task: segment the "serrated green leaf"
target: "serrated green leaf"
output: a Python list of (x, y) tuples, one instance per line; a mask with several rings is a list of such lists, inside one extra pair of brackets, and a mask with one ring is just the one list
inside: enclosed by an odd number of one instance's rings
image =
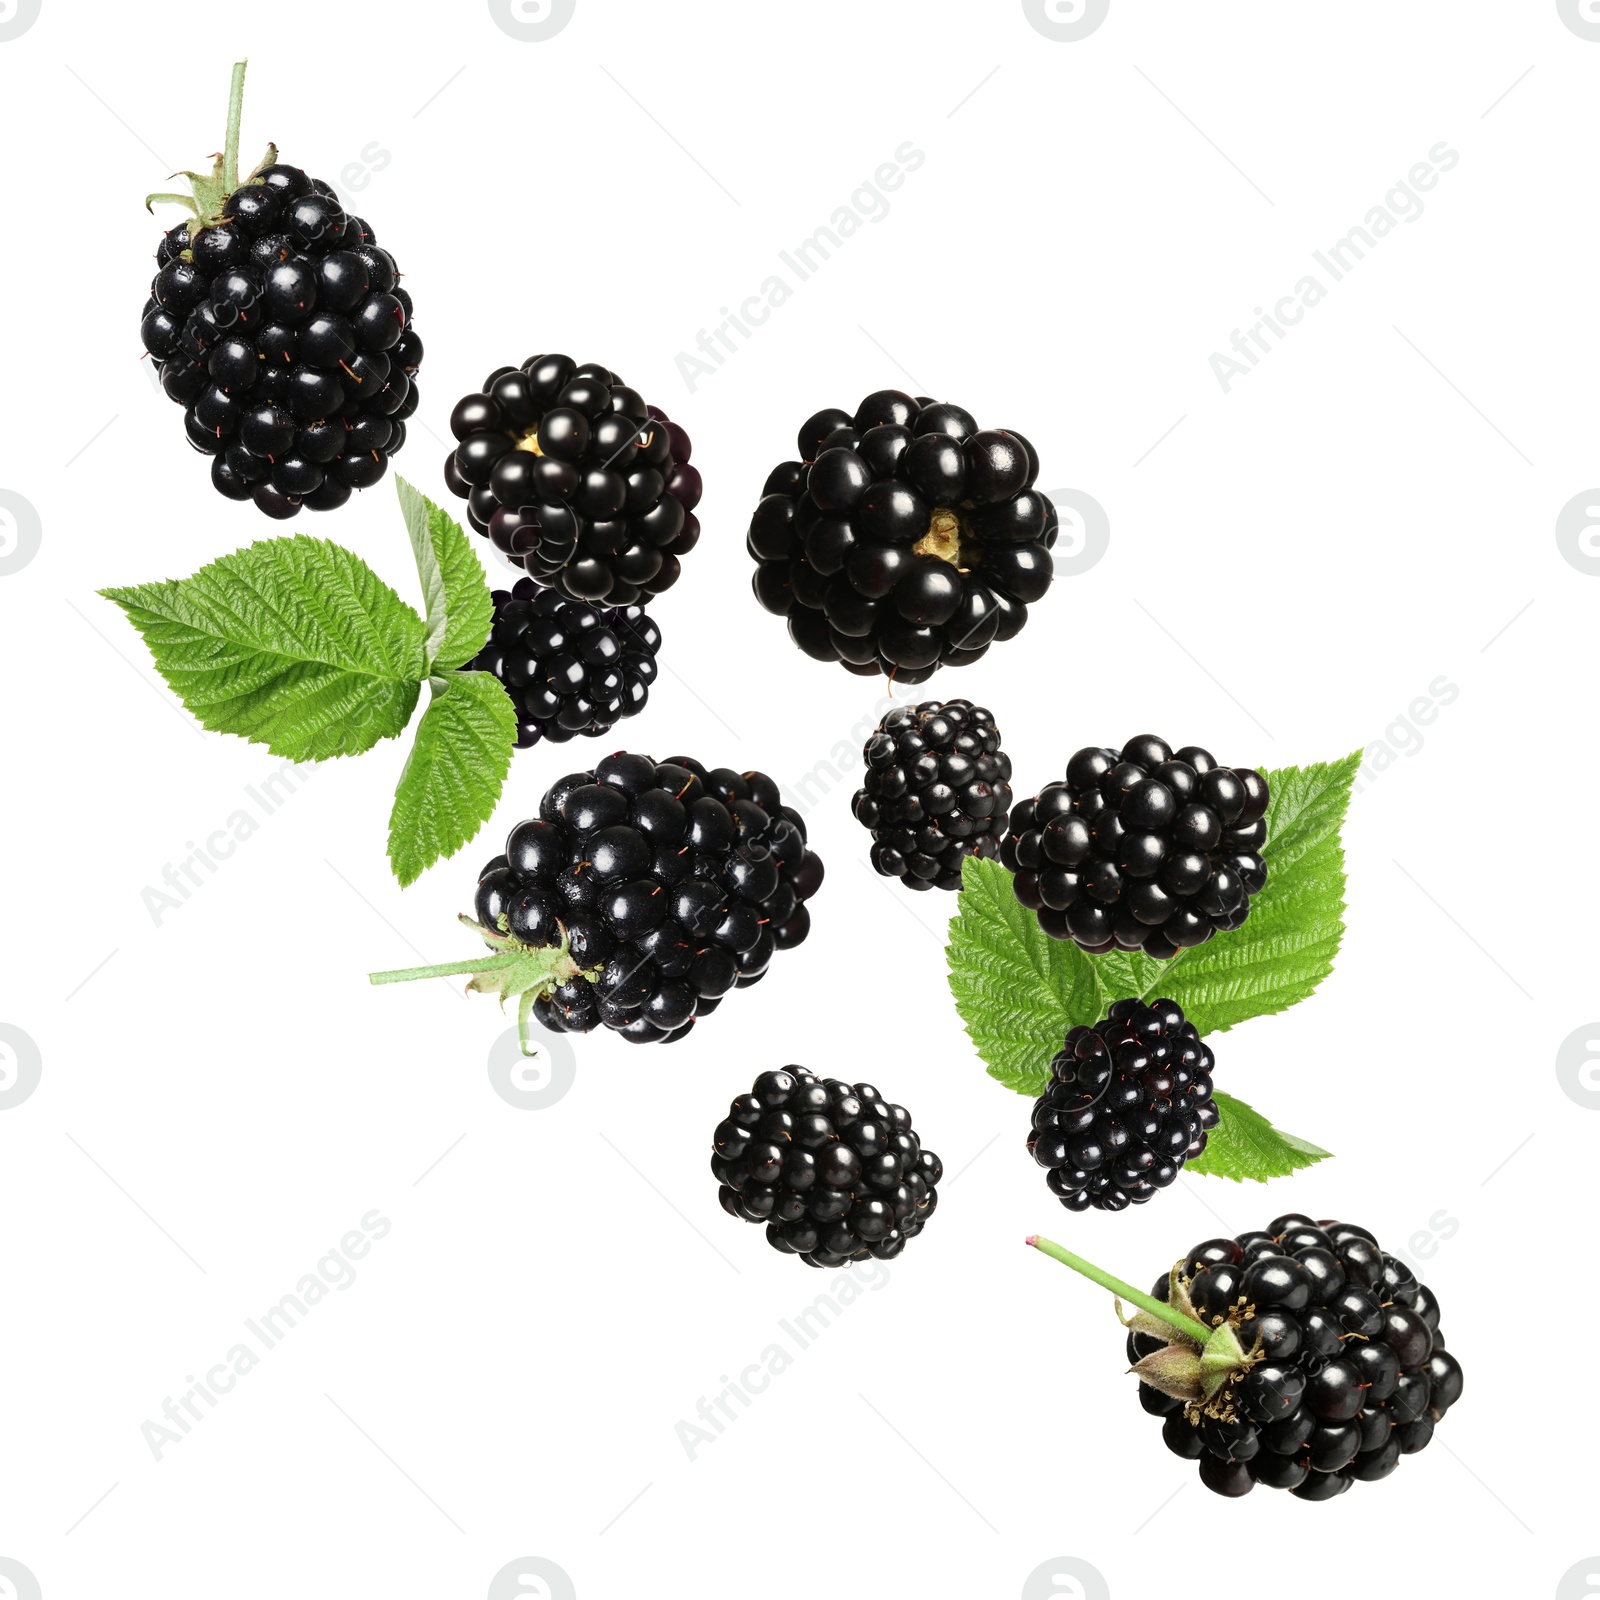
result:
[(1075, 946), (1046, 936), (1033, 913), (1015, 899), (1011, 874), (998, 864), (969, 856), (965, 864), (958, 914), (951, 920), (947, 956), (957, 1009), (990, 1074), (1010, 1088), (1036, 1097), (1048, 1081), (1050, 1061), (1073, 1022), (1098, 1019), (1117, 992), (1131, 992), (1132, 970), (1125, 956), (1107, 956), (1103, 965), (1085, 960)]
[(188, 578), (100, 591), (122, 607), (144, 638), (164, 679), (204, 727), (265, 744), (273, 753), (300, 761), (356, 754), (401, 731), (411, 716), (426, 672), (422, 619), (356, 555), (330, 541), (300, 535), (262, 541), (210, 563)]
[(390, 821), (388, 855), (402, 888), (415, 881), (435, 861), (451, 855), (474, 837), (496, 807), (508, 771), (516, 739), (516, 710), (500, 682), (488, 673), (470, 672), (431, 678), (432, 701), (417, 726), (413, 746), (397, 788)]
[(1220, 1115), (1219, 1124), (1209, 1132), (1204, 1152), (1186, 1163), (1186, 1170), (1195, 1174), (1261, 1182), (1290, 1174), (1330, 1157), (1330, 1152), (1273, 1126), (1247, 1103), (1218, 1091), (1213, 1095)]
[(1331, 969), (1343, 932), (1344, 857), (1339, 832), (1360, 758), (1358, 751), (1341, 761), (1265, 772), (1269, 793), (1266, 883), (1243, 927), (1162, 963), (1139, 954), (1088, 955), (1072, 942), (1051, 940), (1014, 896), (1010, 873), (996, 863), (968, 858), (947, 951), (952, 992), (967, 1031), (992, 1076), (1021, 1093), (1039, 1095), (1049, 1080), (1049, 1064), (1069, 1027), (1099, 1021), (1113, 1000), (1131, 996), (1172, 998), (1203, 1035), (1232, 1027), (1249, 1017), (1278, 1012), (1311, 994)]
[(425, 649), (429, 670), (438, 674), (453, 671), (472, 659), (488, 638), (493, 616), (493, 604), (480, 561), (464, 531), (445, 511), (400, 477), (395, 482), (423, 589), (427, 622)]

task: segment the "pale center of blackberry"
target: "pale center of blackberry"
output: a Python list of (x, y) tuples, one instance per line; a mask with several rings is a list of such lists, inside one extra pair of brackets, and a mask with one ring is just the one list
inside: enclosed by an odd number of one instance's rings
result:
[(536, 424), (519, 437), (515, 438), (514, 449), (531, 453), (537, 456), (543, 456), (537, 441), (537, 433), (538, 429)]
[(964, 572), (962, 542), (963, 526), (958, 512), (948, 507), (938, 507), (931, 513), (927, 533), (911, 547), (914, 553), (942, 560)]

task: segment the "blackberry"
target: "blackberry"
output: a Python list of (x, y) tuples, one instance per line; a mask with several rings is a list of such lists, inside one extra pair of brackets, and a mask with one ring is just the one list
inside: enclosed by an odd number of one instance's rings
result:
[(245, 64), (235, 69), (226, 147), (209, 178), (190, 174), (193, 194), (154, 194), (146, 200), (184, 204), (194, 215), (164, 236), (140, 331), (166, 394), (182, 408), (190, 445), (211, 458), (212, 486), (229, 499), (250, 501), (271, 518), (291, 518), (304, 506), (329, 511), (378, 481), (406, 439), (406, 422), (419, 404), (415, 378), (424, 352), (395, 262), (363, 219), (346, 213), (331, 185), (277, 161), (274, 146), (242, 185), (238, 179), (238, 126)]
[(1145, 1202), (1174, 1182), (1184, 1162), (1200, 1155), (1220, 1116), (1212, 1096), (1213, 1054), (1173, 1001), (1125, 999), (1113, 1003), (1106, 1018), (1093, 1027), (1077, 1026), (1066, 1032), (1064, 1048), (1052, 1059), (1052, 1084), (1034, 1104), (1028, 1150), (1047, 1172), (1047, 1184), (1066, 1209), (1120, 1211)]
[(999, 858), (1013, 873), (1016, 896), (1050, 937), (1073, 940), (1092, 954), (1119, 949), (1164, 959), (1243, 925), (1268, 873), (1261, 853), (1267, 838), (1268, 786), (1254, 769), (1220, 767), (1210, 753), (1194, 745), (1174, 751), (1154, 735), (1140, 735), (1118, 750), (1094, 747), (1082, 748), (1068, 761), (1065, 778), (1014, 807)]
[(984, 430), (960, 407), (887, 389), (867, 396), (853, 415), (833, 408), (817, 412), (800, 429), (797, 461), (782, 462), (769, 476), (750, 525), (746, 548), (757, 563), (754, 592), (765, 609), (787, 618), (792, 639), (807, 654), (867, 677), (883, 671), (906, 685), (924, 682), (939, 665), (965, 665), (980, 659), (994, 641), (1013, 638), (1050, 584), (1058, 518), (1049, 499), (1033, 487), (1039, 464), (1031, 443), (1012, 431)]
[(639, 605), (606, 609), (570, 600), (523, 577), (508, 591), (493, 591), (495, 610), (491, 635), (480, 653), (465, 669), (489, 672), (501, 681), (518, 709), (517, 748), (526, 748), (541, 740), (559, 744), (580, 735), (600, 735), (644, 708), (657, 671), (656, 656), (661, 640), (660, 630)]
[(880, 875), (899, 878), (913, 890), (959, 889), (966, 857), (993, 859), (999, 854), (1000, 832), (1011, 806), (1011, 761), (1000, 748), (1000, 735), (991, 713), (964, 700), (893, 707), (864, 745), (865, 783), (852, 800), (854, 816), (872, 833), (871, 864)]
[(445, 462), (444, 475), (450, 490), (468, 501), (468, 520), (515, 566), (569, 598), (621, 607), (662, 592), (679, 579), (681, 558), (699, 539), (699, 522), (692, 512), (701, 495), (700, 473), (690, 463), (691, 443), (685, 431), (601, 364), (578, 365), (565, 355), (549, 353), (489, 373), (480, 392), (463, 397), (452, 412), (451, 429), (458, 443)]
[(513, 827), (504, 851), (480, 872), (475, 902), (476, 920), (461, 918), (491, 946), (492, 957), (373, 976), (374, 983), (470, 972), (471, 988), (517, 998), (525, 1051), (530, 1014), (552, 1031), (583, 1033), (603, 1025), (636, 1044), (679, 1040), (732, 989), (750, 987), (764, 976), (774, 954), (803, 943), (811, 925), (805, 902), (823, 882), (823, 863), (807, 846), (804, 822), (765, 773), (706, 768), (684, 755), (659, 763), (646, 756), (618, 751), (590, 769), (561, 778), (545, 793), (537, 816)]
[(1140, 1378), (1140, 1407), (1163, 1419), (1163, 1439), (1176, 1455), (1198, 1462), (1200, 1479), (1214, 1492), (1236, 1498), (1261, 1483), (1313, 1501), (1334, 1498), (1357, 1480), (1373, 1482), (1392, 1474), (1402, 1456), (1419, 1454), (1463, 1389), (1462, 1367), (1445, 1347), (1436, 1299), (1401, 1260), (1382, 1251), (1372, 1233), (1358, 1226), (1291, 1213), (1273, 1220), (1265, 1231), (1201, 1242), (1145, 1295), (1045, 1239), (1029, 1238), (1030, 1243), (1141, 1308), (1128, 1320), (1127, 1357)]
[(798, 1065), (758, 1075), (750, 1093), (738, 1095), (714, 1133), (712, 1167), (724, 1211), (750, 1223), (765, 1223), (768, 1244), (815, 1267), (837, 1267), (872, 1258), (887, 1260), (897, 1257), (935, 1211), (943, 1164), (921, 1144), (905, 1107), (888, 1103), (871, 1084), (819, 1078)]

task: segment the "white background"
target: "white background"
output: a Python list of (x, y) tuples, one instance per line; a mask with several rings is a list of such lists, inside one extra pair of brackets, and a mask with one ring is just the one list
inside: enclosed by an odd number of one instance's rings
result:
[[(1557, 513), (1595, 481), (1594, 104), (1600, 53), (1547, 3), (1203, 7), (1124, 0), (1080, 43), (1049, 40), (1014, 1), (780, 5), (584, 0), (556, 38), (517, 42), (484, 6), (45, 4), (34, 26), (0, 43), (0, 145), (8, 207), (0, 485), (37, 508), (42, 548), (0, 581), (7, 711), (4, 995), (0, 1020), (37, 1043), (41, 1084), (0, 1119), (0, 1555), (31, 1570), (45, 1596), (481, 1595), (516, 1557), (557, 1563), (583, 1600), (639, 1593), (1014, 1595), (1053, 1557), (1090, 1564), (1101, 1583), (1039, 1577), (1027, 1592), (1116, 1596), (1288, 1570), (1305, 1597), (1366, 1588), (1548, 1595), (1596, 1543), (1582, 1465), (1595, 1420), (1577, 1353), (1594, 1325), (1593, 1108), (1561, 1092), (1557, 1047), (1594, 1017), (1593, 556), (1562, 559)], [(475, 870), (573, 760), (570, 749), (524, 753), (482, 839), (401, 894), (382, 855), (400, 744), (315, 770), (270, 818), (244, 796), (280, 763), (188, 721), (100, 586), (177, 576), (279, 527), (217, 495), (141, 361), (136, 325), (161, 226), (138, 202), (221, 141), (229, 62), (249, 53), (244, 159), (264, 145), (338, 183), (403, 265), (427, 352), (402, 472), (439, 499), (449, 408), (490, 369), (547, 349), (607, 363), (688, 427), (705, 481), (702, 542), (658, 610), (668, 668), (628, 747), (768, 771), (787, 786), (845, 750), (808, 816), (828, 869), (809, 942), (667, 1054), (585, 1037), (571, 1093), (530, 1112), (496, 1095), (485, 1064), (508, 1019), (439, 983), (374, 991), (368, 970), (461, 956)], [(887, 385), (934, 393), (1037, 442), (1042, 484), (1092, 494), (1110, 517), (1109, 554), (1051, 591), (1021, 638), (931, 686), (993, 707), (1025, 793), (1058, 774), (1072, 749), (1150, 730), (1241, 764), (1289, 765), (1384, 743), (1349, 817), (1349, 927), (1335, 973), (1308, 1003), (1217, 1040), (1217, 1082), (1338, 1157), (1266, 1191), (1193, 1177), (1137, 1213), (1067, 1218), (1022, 1150), (1028, 1105), (986, 1078), (949, 1004), (941, 943), (950, 902), (875, 879), (848, 807), (857, 744), (884, 687), (804, 659), (750, 597), (744, 523), (804, 416)], [(1426, 1454), (1331, 1506), (1210, 1496), (1137, 1406), (1107, 1296), (1021, 1246), (1042, 1229), (1143, 1285), (1196, 1240), (1292, 1209), (1359, 1221), (1411, 1255), (1437, 1292), (1467, 1391)], [(758, 1070), (789, 1061), (876, 1083), (907, 1106), (951, 1175), (927, 1233), (693, 1462), (674, 1432), (827, 1284), (721, 1213), (707, 1164), (711, 1126)], [(336, 1291), (158, 1463), (140, 1430), (374, 1208), (393, 1225)], [(722, 368), (689, 390), (675, 361), (909, 140), (926, 161)], [(1459, 162), (1230, 394), (1208, 364), (1444, 140)], [(352, 545), (408, 597), (417, 590), (389, 480), (334, 515), (292, 525)], [(141, 892), (243, 806), (260, 829), (158, 926)], [(1426, 726), (1396, 721), (1441, 678), (1458, 691)]]

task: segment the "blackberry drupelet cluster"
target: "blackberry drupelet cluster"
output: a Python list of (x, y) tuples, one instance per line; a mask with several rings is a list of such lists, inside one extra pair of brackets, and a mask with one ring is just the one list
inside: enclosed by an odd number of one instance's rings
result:
[(690, 463), (691, 444), (686, 432), (601, 364), (578, 365), (568, 356), (550, 353), (489, 373), (480, 392), (463, 397), (452, 412), (451, 429), (458, 443), (444, 464), (449, 489), (468, 501), (468, 521), (517, 567), (570, 598), (621, 607), (662, 592), (678, 580), (681, 559), (698, 541), (699, 523), (692, 511), (701, 496), (701, 475)]
[[(1463, 1391), (1462, 1367), (1445, 1348), (1437, 1300), (1404, 1263), (1382, 1250), (1364, 1227), (1290, 1214), (1274, 1220), (1265, 1231), (1202, 1242), (1152, 1292), (1164, 1302), (1185, 1294), (1199, 1321), (1211, 1327), (1228, 1320), (1252, 1362), (1209, 1402), (1181, 1401), (1141, 1382), (1140, 1400), (1146, 1410), (1164, 1417), (1163, 1437), (1175, 1454), (1198, 1461), (1201, 1480), (1216, 1493), (1238, 1497), (1259, 1483), (1311, 1500), (1332, 1499), (1356, 1480), (1377, 1481), (1429, 1444), (1436, 1425)], [(1135, 1331), (1128, 1340), (1129, 1360), (1137, 1361), (1159, 1347), (1152, 1336)]]
[(419, 403), (415, 379), (424, 348), (411, 326), (412, 305), (393, 260), (361, 217), (346, 214), (330, 185), (294, 167), (275, 163), (260, 170), (225, 199), (219, 216), (198, 227), (184, 223), (167, 233), (157, 254), (158, 267), (140, 329), (166, 395), (185, 409), (185, 429), (193, 448), (212, 457), (212, 485), (231, 500), (249, 500), (274, 519), (294, 516), (302, 506), (329, 511), (381, 478), (389, 460), (405, 443), (406, 422)]
[(1268, 873), (1261, 853), (1267, 837), (1268, 787), (1254, 769), (1220, 767), (1208, 752), (1194, 745), (1176, 751), (1153, 735), (1140, 735), (1118, 750), (1096, 747), (1081, 748), (1067, 764), (1065, 778), (1015, 806), (1000, 859), (1014, 874), (1015, 893), (1050, 937), (1073, 940), (1091, 954), (1120, 949), (1163, 959), (1243, 925)]
[(865, 781), (853, 798), (853, 815), (872, 833), (871, 864), (879, 874), (900, 879), (913, 890), (960, 889), (963, 863), (969, 855), (995, 859), (1012, 799), (1010, 758), (1000, 749), (1000, 736), (991, 712), (960, 699), (944, 703), (933, 701), (891, 709), (864, 745)]
[(1093, 1027), (1077, 1026), (1067, 1032), (1063, 1049), (1052, 1059), (1052, 1083), (1034, 1105), (1028, 1149), (1047, 1174), (1047, 1184), (1068, 1211), (1120, 1211), (1145, 1202), (1174, 1182), (1182, 1165), (1203, 1152), (1209, 1131), (1220, 1117), (1212, 1095), (1213, 1055), (1175, 1002), (1126, 999), (1113, 1003), (1106, 1018)]
[(802, 943), (810, 929), (806, 901), (823, 881), (823, 863), (806, 847), (805, 825), (766, 774), (707, 768), (683, 755), (661, 762), (621, 751), (554, 784), (541, 801), (540, 814), (511, 830), (505, 853), (490, 860), (480, 876), (475, 907), (480, 927), (505, 933), (524, 947), (565, 947), (576, 970), (532, 1007), (537, 1020), (555, 1032), (585, 1032), (602, 1025), (637, 1043), (676, 1040), (719, 1005), (727, 991), (751, 986), (763, 977), (774, 954)]
[(797, 461), (784, 462), (770, 474), (750, 525), (746, 548), (757, 563), (754, 592), (765, 609), (787, 618), (792, 639), (806, 654), (864, 676), (885, 673), (908, 685), (923, 682), (941, 665), (965, 665), (980, 659), (994, 641), (1013, 638), (1052, 579), (1050, 550), (1059, 528), (1049, 499), (1033, 487), (1039, 461), (1029, 441), (1012, 431), (982, 430), (962, 408), (885, 389), (866, 397), (853, 415), (833, 408), (816, 413), (800, 429)]
[(661, 632), (641, 606), (605, 608), (570, 600), (523, 577), (508, 591), (494, 591), (495, 612), (490, 638), (467, 669), (489, 672), (502, 682), (518, 710), (517, 748), (526, 748), (542, 740), (559, 744), (580, 735), (599, 735), (643, 709), (656, 674)]
[(799, 1066), (761, 1073), (750, 1092), (736, 1097), (713, 1135), (712, 1170), (720, 1185), (719, 1200), (729, 1215), (766, 1226), (768, 1244), (815, 1267), (836, 1267), (871, 1258), (893, 1260), (933, 1214), (943, 1167), (936, 1154), (922, 1147), (906, 1108), (886, 1102), (875, 1086), (817, 1077)]

